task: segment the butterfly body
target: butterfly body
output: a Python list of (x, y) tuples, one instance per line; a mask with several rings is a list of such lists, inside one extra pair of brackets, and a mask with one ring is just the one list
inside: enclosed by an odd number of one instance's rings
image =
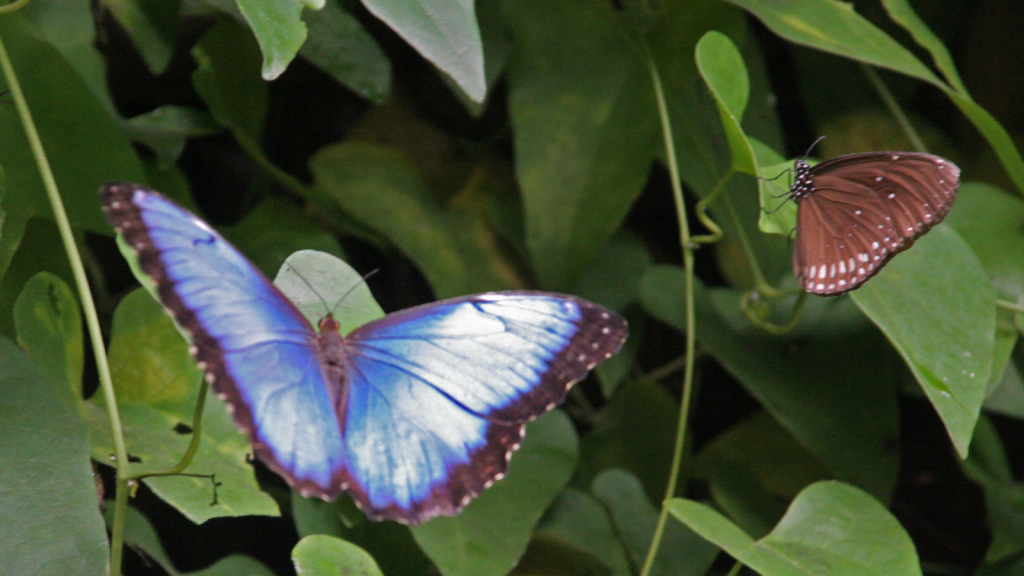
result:
[(505, 474), (512, 451), (521, 443), (525, 423), (561, 403), (571, 386), (620, 347), (628, 332), (625, 320), (602, 307), (570, 295), (525, 291), (487, 293), (451, 299), (392, 313), (342, 336), (336, 319), (326, 314), (315, 330), (297, 308), (244, 257), (203, 221), (159, 194), (131, 184), (110, 183), (101, 190), (108, 219), (137, 253), (141, 269), (153, 279), (161, 302), (192, 339), (191, 352), (261, 459), (303, 495), (333, 499), (346, 489), (368, 516), (414, 523), (458, 512), (469, 500)]
[(793, 262), (794, 272), (805, 291), (827, 296), (837, 296), (858, 287), (875, 274), (896, 254), (910, 247), (914, 241), (939, 222), (948, 214), (958, 190), (960, 170), (954, 163), (930, 154), (899, 152), (874, 152), (840, 156), (811, 167), (802, 159), (797, 161), (791, 197), (799, 204)]

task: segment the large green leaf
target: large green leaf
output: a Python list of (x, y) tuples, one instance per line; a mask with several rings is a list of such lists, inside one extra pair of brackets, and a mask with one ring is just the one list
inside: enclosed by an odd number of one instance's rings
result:
[[(42, 218), (33, 218), (26, 223), (18, 222), (8, 213), (0, 229), (0, 239), (9, 236), (19, 236), (16, 240), (20, 242), (0, 282), (0, 310), (11, 310), (30, 279), (40, 272), (48, 272), (56, 275), (69, 285), (74, 281), (59, 233), (53, 221)], [(13, 317), (9, 314), (0, 314), (0, 333), (14, 337)]]
[(181, 0), (124, 0), (106, 3), (104, 7), (114, 17), (129, 36), (145, 62), (150, 72), (155, 75), (162, 74), (170, 63), (174, 48), (174, 42), (179, 20)]
[(728, 141), (732, 159), (732, 169), (754, 175), (758, 175), (753, 150), (742, 129), (741, 123), (749, 97), (749, 80), (746, 68), (741, 55), (727, 35), (713, 31), (703, 36), (696, 46), (696, 56), (698, 68), (717, 106)]
[(278, 78), (292, 61), (305, 40), (307, 29), (301, 18), (303, 4), (294, 0), (237, 0), (238, 7), (255, 36), (263, 56), (262, 78), (269, 81)]
[(642, 187), (657, 145), (656, 120), (648, 71), (625, 39), (623, 23), (609, 5), (575, 0), (557, 3), (537, 1), (509, 2), (506, 8), (516, 47), (508, 71), (510, 113), (515, 135), (516, 170), (523, 197), (527, 247), (542, 287), (567, 291), (582, 268), (609, 239)]
[(982, 403), (991, 372), (995, 338), (995, 295), (983, 268), (966, 243), (948, 226), (940, 225), (918, 241), (911, 250), (897, 257), (860, 289), (852, 293), (852, 298), (886, 335), (903, 357), (941, 417), (961, 457), (966, 457), (972, 432)]
[(476, 17), (474, 0), (363, 0), (363, 5), (373, 14), (387, 24), (424, 57), (453, 79), (466, 94), (475, 101), (482, 102), (486, 95), (486, 84), (482, 43)]
[[(706, 291), (698, 281), (695, 286), (698, 342), (718, 360), (785, 427), (838, 478), (857, 485), (883, 500), (888, 500), (896, 480), (898, 453), (891, 445), (898, 436), (899, 416), (896, 403), (897, 361), (877, 332), (867, 327), (854, 328), (843, 318), (842, 301), (831, 300), (819, 315), (805, 309), (804, 324), (787, 336), (773, 336), (754, 329), (739, 311), (739, 293), (731, 290)], [(683, 301), (685, 290), (683, 269), (662, 265), (651, 269), (644, 277), (643, 304), (651, 314), (682, 331), (685, 327)]]
[(96, 41), (97, 31), (93, 5), (89, 0), (42, 0), (30, 2), (20, 10), (19, 14), (39, 37), (59, 52), (67, 63), (74, 69), (81, 81), (85, 83), (95, 97), (111, 117), (117, 117), (107, 83), (107, 67)]
[(82, 398), (81, 383), (84, 361), (82, 321), (77, 303), (69, 287), (57, 276), (47, 272), (40, 272), (29, 280), (14, 306), (14, 315), (19, 344), (52, 381), (66, 386), (72, 398), (76, 400), (75, 407)]
[(298, 576), (334, 576), (340, 573), (358, 576), (384, 576), (374, 560), (368, 553), (357, 546), (343, 540), (329, 536), (314, 535), (303, 538), (292, 551), (292, 559)]
[[(34, 364), (20, 348), (4, 337), (0, 337), (0, 387), (4, 399), (0, 404), (0, 499), (0, 555), (5, 571), (12, 574), (66, 574), (99, 575), (107, 573), (108, 541), (102, 518), (99, 513), (99, 498), (88, 458), (88, 431), (72, 407), (77, 404), (66, 383), (52, 380)], [(46, 323), (61, 323), (60, 317), (52, 317)], [(68, 310), (62, 306), (59, 312), (63, 316)]]
[(508, 269), (499, 246), (481, 213), (453, 202), (443, 206), (432, 194), (423, 178), (409, 159), (394, 149), (370, 143), (349, 141), (322, 148), (309, 163), (319, 192), (323, 196), (325, 205), (334, 205), (363, 222), (390, 240), (416, 263), (440, 298), (517, 287), (518, 281)]
[[(267, 85), (256, 72), (259, 56), (257, 46), (245, 28), (233, 21), (223, 20), (206, 31), (192, 52), (198, 64), (192, 76), (193, 85), (217, 121), (230, 128), (241, 143), (255, 145), (261, 132), (268, 104)], [(292, 0), (281, 0), (290, 4)]]
[(811, 483), (830, 478), (828, 470), (802, 446), (767, 412), (760, 412), (737, 424), (719, 436), (699, 454), (696, 460), (696, 476), (704, 478), (708, 481), (714, 503), (748, 533), (758, 537), (768, 533), (784, 513), (786, 504), (801, 490)]
[(630, 576), (631, 572), (630, 560), (602, 503), (592, 496), (582, 491), (570, 488), (563, 492), (546, 513), (542, 524), (537, 528), (534, 538), (545, 543), (550, 547), (556, 545), (561, 548), (563, 557), (567, 555), (564, 549), (570, 549), (576, 553), (588, 555), (612, 576)]
[(336, 2), (328, 2), (321, 10), (307, 11), (304, 19), (308, 28), (308, 38), (298, 53), (341, 83), (361, 96), (379, 104), (387, 100), (390, 94), (392, 78), (391, 65), (386, 55), (374, 39), (354, 16), (345, 11)]
[(574, 486), (588, 490), (596, 478), (605, 470), (614, 468), (626, 470), (641, 480), (648, 498), (656, 501), (664, 496), (674, 445), (676, 424), (678, 417), (678, 402), (664, 388), (653, 382), (641, 379), (620, 387), (593, 421), (592, 426), (581, 438), (581, 460), (573, 481)]
[[(133, 149), (116, 122), (59, 51), (33, 34), (21, 14), (9, 14), (0, 19), (0, 32), (25, 94), (37, 129), (61, 194), (65, 209), (73, 226), (103, 233), (109, 229), (103, 220), (96, 191), (103, 182), (115, 179), (143, 181), (142, 167)], [(6, 104), (0, 107), (0, 164), (4, 169), (6, 184), (4, 207), (7, 215), (0, 243), (0, 270), (4, 270), (18, 247), (25, 222), (34, 215), (49, 215), (51, 211), (34, 156), (31, 151), (15, 106)]]
[(673, 515), (702, 536), (719, 546), (736, 559), (764, 576), (855, 575), (873, 576), (880, 574), (918, 576), (921, 572), (913, 542), (895, 518), (879, 503), (867, 494), (851, 486), (836, 482), (821, 482), (808, 487), (795, 499), (784, 517), (769, 535), (756, 541), (710, 507), (690, 500), (676, 499), (665, 504)]
[(315, 250), (327, 253), (339, 258), (344, 255), (336, 236), (323, 228), (312, 218), (294, 203), (277, 197), (270, 197), (263, 200), (252, 209), (241, 222), (233, 226), (222, 228), (221, 233), (238, 248), (268, 277), (275, 275), (287, 257), (300, 250)]
[[(606, 508), (615, 532), (622, 541), (632, 561), (633, 566), (643, 566), (654, 536), (659, 513), (645, 494), (639, 479), (623, 470), (611, 469), (600, 474), (594, 481), (591, 490), (594, 495)], [(706, 574), (719, 553), (718, 548), (700, 537), (687, 527), (671, 522), (665, 528), (658, 552), (651, 569), (651, 575), (696, 576)]]

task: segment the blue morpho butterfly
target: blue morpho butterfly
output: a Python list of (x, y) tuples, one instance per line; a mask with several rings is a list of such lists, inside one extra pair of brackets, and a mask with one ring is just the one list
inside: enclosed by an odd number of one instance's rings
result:
[(137, 253), (140, 267), (154, 282), (162, 303), (192, 338), (192, 354), (232, 413), (238, 427), (248, 433), (256, 454), (303, 495), (333, 499), (346, 489), (367, 516), (416, 524), (440, 515), (453, 515), (505, 473), (511, 453), (519, 447), (526, 423), (563, 401), (570, 387), (620, 348), (629, 333), (625, 319), (603, 307), (572, 296), (526, 291), (485, 293), (446, 300), (397, 312), (369, 323), (342, 337), (336, 320), (329, 314), (320, 321), (318, 334), (297, 308), (232, 246), (202, 220), (156, 192), (129, 183), (108, 183), (100, 191), (108, 220)]

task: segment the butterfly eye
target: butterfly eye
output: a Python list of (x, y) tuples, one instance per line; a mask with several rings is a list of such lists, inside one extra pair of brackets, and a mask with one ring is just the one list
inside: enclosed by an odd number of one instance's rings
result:
[(808, 292), (828, 296), (837, 296), (857, 288), (876, 273), (896, 254), (910, 247), (914, 241), (943, 219), (951, 208), (959, 186), (960, 169), (949, 160), (929, 154), (898, 152), (874, 152), (839, 156), (810, 168), (804, 161), (797, 161), (791, 196), (798, 204), (797, 226), (793, 260), (794, 272), (803, 288)]

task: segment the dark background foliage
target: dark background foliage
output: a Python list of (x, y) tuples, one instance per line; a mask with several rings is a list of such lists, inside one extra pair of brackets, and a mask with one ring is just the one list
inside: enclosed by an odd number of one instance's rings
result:
[[(737, 45), (751, 74), (751, 98), (742, 127), (785, 158), (801, 157), (818, 135), (827, 135), (815, 155), (912, 147), (856, 61), (787, 42), (737, 5), (704, 1), (685, 8), (629, 2), (561, 7), (511, 0), (477, 2), (492, 79), (485, 103), (473, 102), (414, 47), (357, 1), (327, 2), (350, 15), (378, 50), (349, 68), (328, 68), (304, 51), (275, 80), (259, 79), (259, 48), (233, 8), (194, 3), (162, 21), (170, 58), (158, 74), (138, 49), (140, 34), (111, 3), (93, 2), (95, 38), (113, 111), (140, 161), (133, 174), (106, 163), (77, 180), (90, 190), (105, 179), (140, 179), (195, 208), (269, 274), (295, 249), (314, 248), (340, 255), (363, 275), (386, 312), (461, 293), (522, 287), (576, 292), (627, 313), (633, 341), (620, 362), (584, 382), (565, 407), (580, 439), (579, 462), (569, 486), (532, 535), (520, 572), (617, 574), (617, 569), (560, 530), (575, 490), (585, 494), (604, 470), (624, 468), (638, 480), (653, 507), (663, 498), (683, 372), (663, 369), (678, 363), (686, 341), (673, 321), (642, 296), (641, 280), (655, 264), (680, 265), (682, 250), (650, 81), (628, 34), (645, 33), (664, 80), (679, 141), (698, 133), (701, 143), (679, 151), (690, 224), (696, 234), (708, 232), (694, 215), (696, 203), (727, 168), (729, 150), (714, 103), (693, 68), (695, 40), (709, 30), (721, 30)], [(1014, 499), (1024, 463), (1021, 412), (1015, 403), (987, 404), (982, 426), (993, 425), (1012, 476), (984, 483), (967, 473), (942, 420), (886, 337), (846, 298), (808, 305), (807, 321), (787, 337), (771, 339), (742, 320), (736, 299), (753, 285), (748, 263), (728, 223), (726, 241), (696, 250), (696, 274), (724, 319), (698, 322), (696, 385), (683, 496), (719, 505), (756, 538), (755, 522), (735, 519), (738, 509), (772, 526), (797, 491), (812, 480), (835, 477), (859, 486), (885, 504), (911, 537), (926, 572), (1013, 573), (1024, 554), (1024, 542), (1012, 531), (1024, 518)], [(403, 526), (366, 524), (347, 502), (326, 512), (298, 509), (284, 482), (255, 463), (259, 484), (281, 508), (282, 516), (223, 516), (197, 524), (144, 482), (131, 504), (152, 523), (176, 570), (198, 571), (233, 553), (249, 554), (277, 574), (292, 573), (292, 549), (317, 517), (349, 523), (337, 533), (367, 549), (387, 575), (447, 572)], [(1013, 1), (914, 1), (913, 8), (949, 49), (970, 93), (1016, 140), (1022, 129), (1022, 13)], [(943, 92), (916, 79), (883, 70), (880, 76), (931, 150), (960, 164), (965, 180), (997, 185), (1016, 206), (1013, 183), (985, 138)], [(0, 163), (6, 172), (8, 221), (26, 225), (22, 241), (0, 246), (5, 272), (0, 301), (12, 306), (32, 272), (48, 269), (72, 284), (48, 211), (19, 209), (11, 163), (24, 160), (0, 144)], [(104, 328), (111, 339), (114, 309), (136, 284), (103, 225), (94, 198), (69, 202), (72, 220), (81, 234)], [(777, 360), (791, 387), (811, 405), (836, 372), (850, 367), (850, 394), (822, 401), (863, 396), (862, 419), (825, 411), (843, 423), (821, 427), (815, 445), (750, 373), (774, 374)], [(576, 182), (567, 148), (581, 145), (580, 133), (564, 136), (546, 103), (586, 96), (589, 88), (617, 127), (596, 129), (589, 175)], [(578, 184), (585, 198), (565, 200), (564, 228), (578, 231), (577, 243), (543, 244), (532, 227), (546, 213), (545, 225), (558, 230), (558, 205), (529, 205), (537, 180), (555, 180), (541, 160), (545, 147), (565, 163), (566, 187)], [(862, 464), (888, 470), (860, 483), (821, 453), (841, 451), (864, 436), (878, 458)], [(789, 239), (752, 232), (768, 280), (784, 285), (789, 275)], [(875, 2), (855, 2), (853, 8), (929, 64), (929, 54)], [(756, 231), (756, 181), (749, 177), (728, 192), (739, 204), (746, 231)], [(129, 541), (125, 574), (164, 574), (145, 543)], [(580, 57), (580, 90), (550, 81), (583, 50), (607, 51), (607, 59)], [(186, 120), (148, 126), (130, 121), (167, 105), (194, 114)], [(92, 454), (109, 499), (114, 480), (93, 437)], [(35, 101), (28, 91), (33, 112), (60, 118), (60, 100)], [(778, 450), (791, 475), (757, 468)], [(1020, 389), (1014, 334), (1006, 379)], [(716, 152), (705, 175), (695, 170), (695, 150)], [(1024, 238), (1023, 218), (1007, 222), (1006, 243)], [(96, 389), (95, 366), (86, 354), (85, 397)], [(32, 21), (39, 31), (50, 3), (37, 0)], [(609, 20), (630, 31), (587, 44), (589, 36), (604, 38)], [(220, 102), (203, 89), (202, 73), (220, 90)], [(709, 570), (724, 573), (732, 564), (724, 555)], [(565, 248), (549, 259), (537, 256), (545, 246)], [(9, 317), (0, 326), (10, 339), (17, 333)], [(1010, 301), (1022, 293), (1019, 286), (998, 293)], [(635, 98), (600, 98), (615, 88)], [(740, 493), (759, 503), (725, 503)], [(711, 205), (713, 217), (727, 219), (721, 204)], [(944, 315), (943, 303), (933, 301), (931, 315)], [(9, 43), (14, 27), (9, 23), (0, 34)], [(634, 125), (651, 126), (649, 133), (630, 133)], [(568, 118), (564, 131), (582, 130)], [(626, 570), (640, 569), (635, 554)], [(323, 50), (344, 53), (345, 44)]]

